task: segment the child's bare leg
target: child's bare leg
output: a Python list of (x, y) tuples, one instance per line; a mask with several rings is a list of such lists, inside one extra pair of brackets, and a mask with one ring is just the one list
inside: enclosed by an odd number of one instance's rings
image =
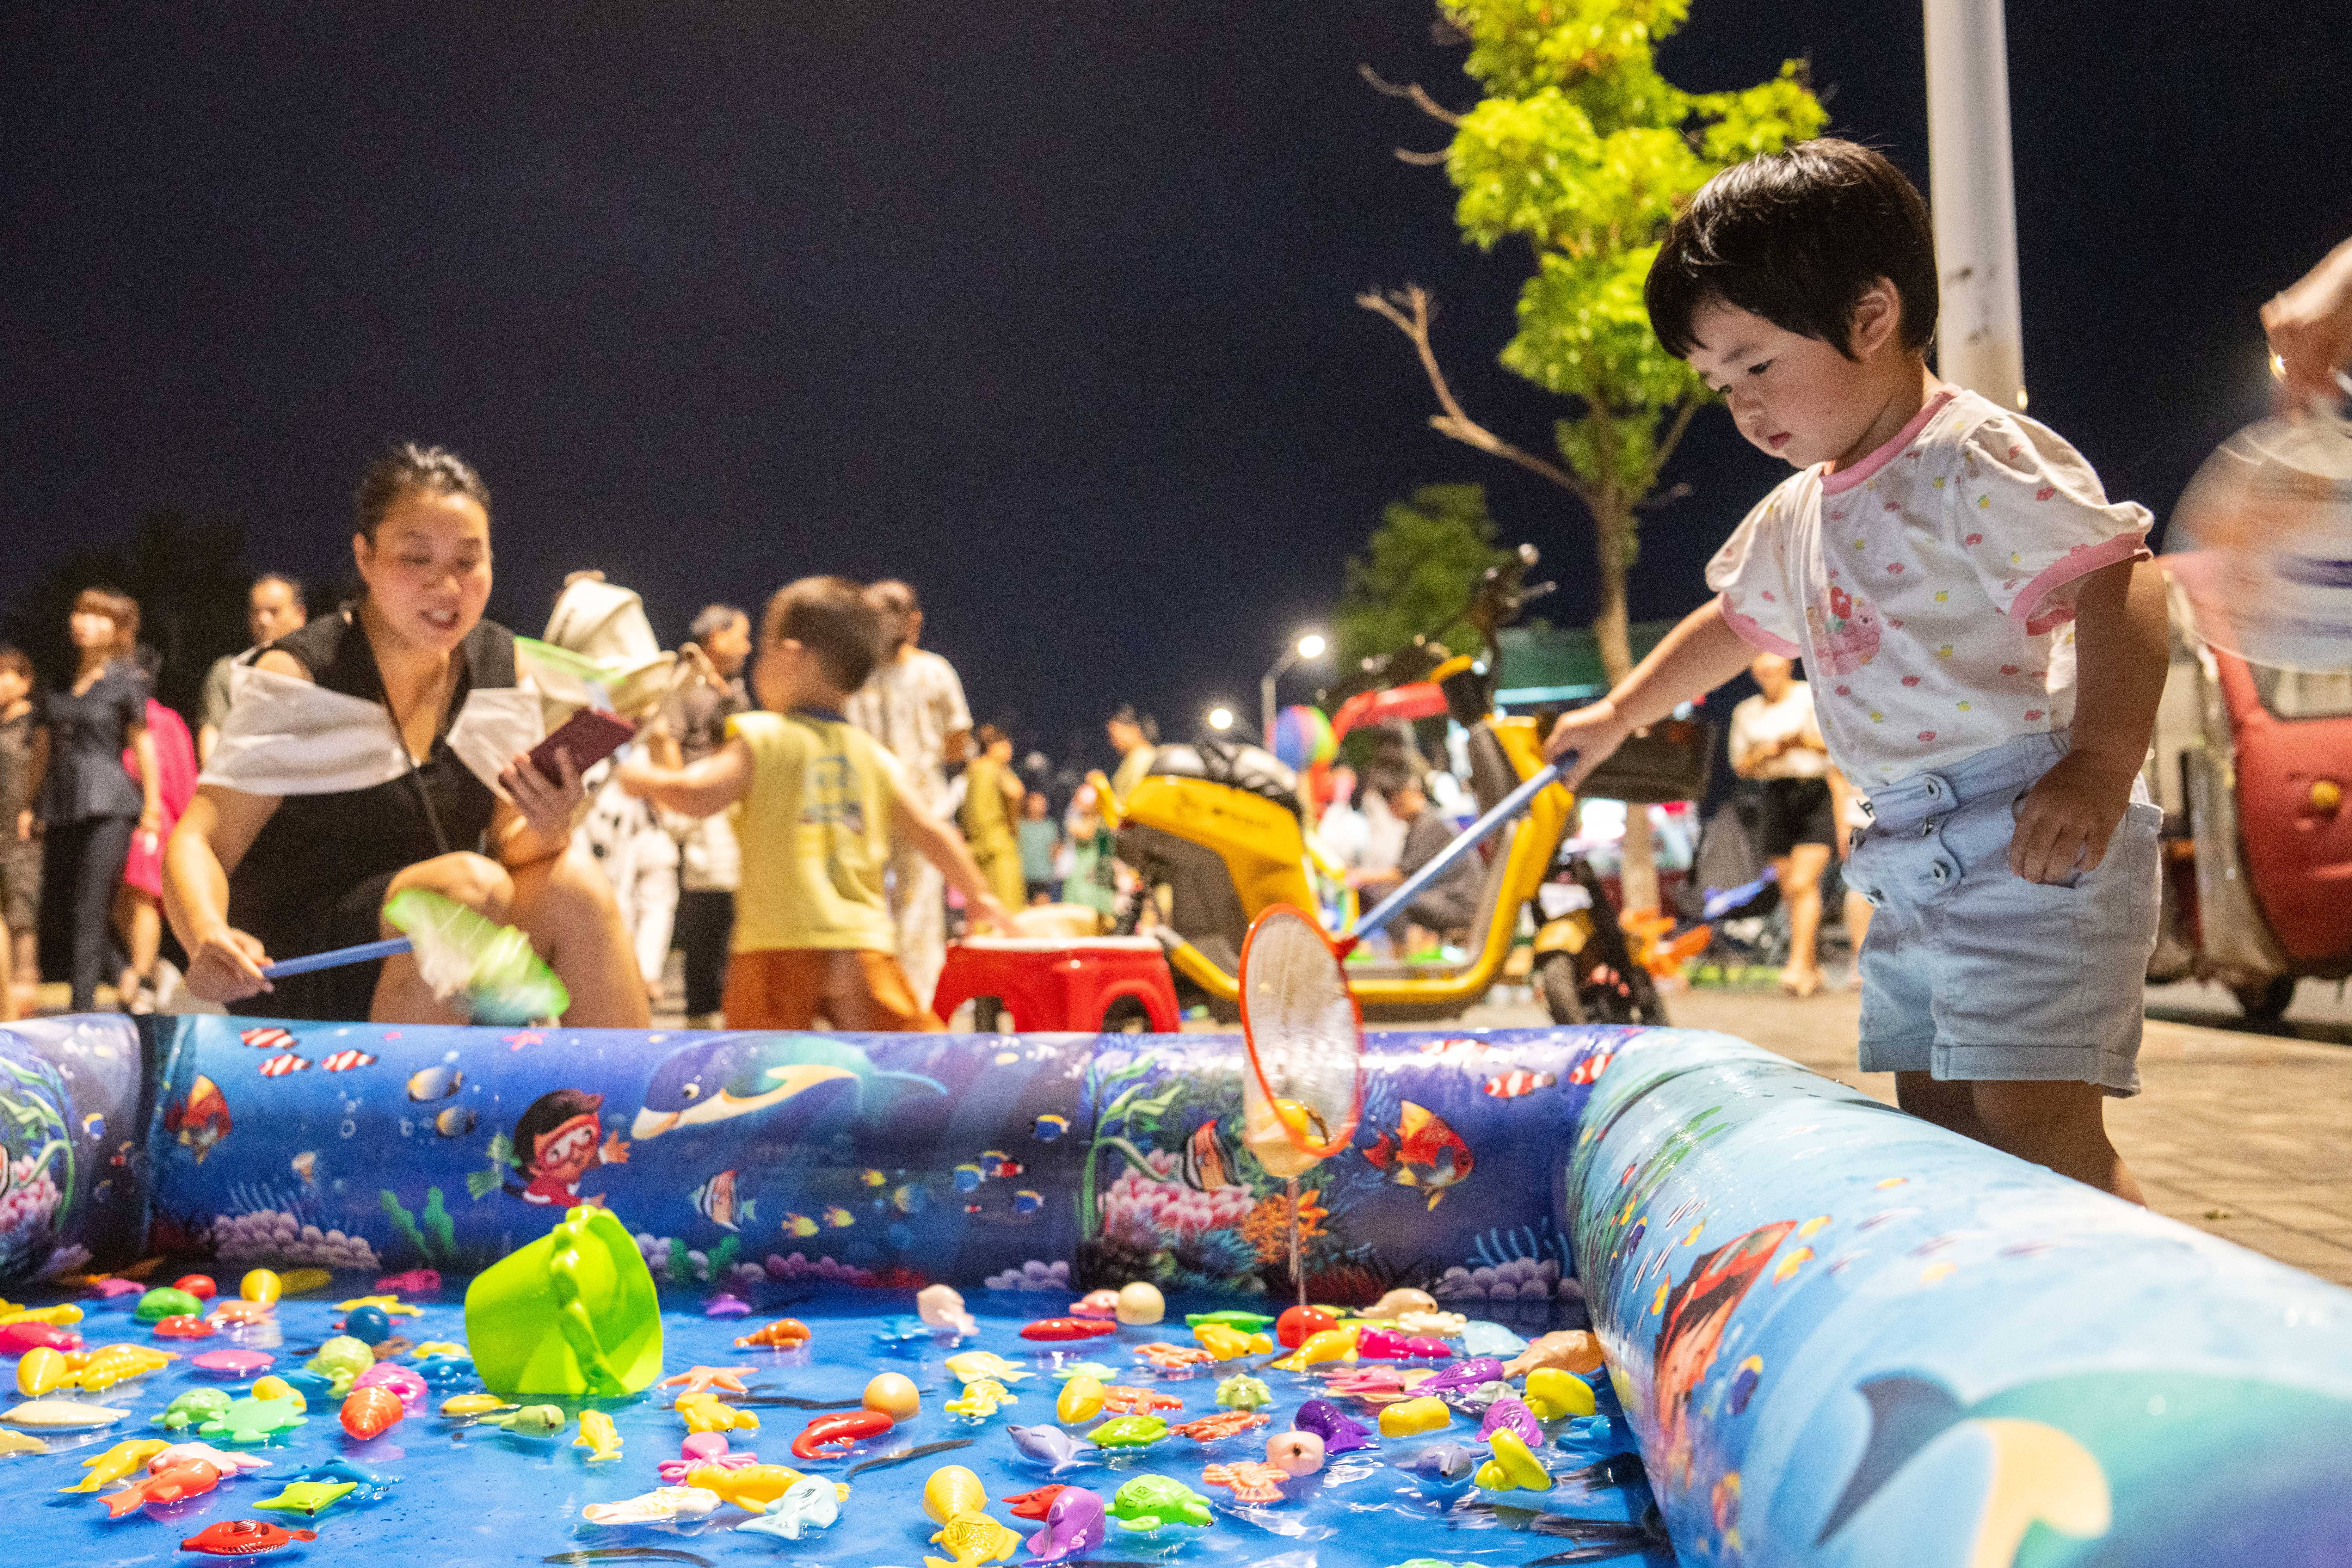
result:
[(1943, 1128), (1980, 1142), (1990, 1142), (1979, 1121), (1974, 1085), (1962, 1080), (1937, 1080), (1928, 1071), (1903, 1071), (1896, 1074), (1897, 1104), (1902, 1110)]
[(1951, 1086), (1972, 1090), (1979, 1139), (2003, 1151), (2136, 1204), (2146, 1204), (2137, 1180), (2108, 1139), (2104, 1125), (2105, 1091), (2095, 1084), (2067, 1081), (1979, 1081)]
[(1783, 986), (1806, 990), (1818, 984), (1819, 967), (1818, 938), (1822, 914), (1821, 882), (1832, 856), (1829, 846), (1804, 843), (1794, 847), (1789, 855), (1775, 864), (1780, 868), (1780, 889), (1788, 910), (1790, 938), (1790, 958), (1781, 976)]

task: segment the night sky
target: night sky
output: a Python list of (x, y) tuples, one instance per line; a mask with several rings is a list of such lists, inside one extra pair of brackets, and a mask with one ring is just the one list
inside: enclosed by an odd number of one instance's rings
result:
[[(1427, 481), (1485, 480), (1507, 537), (1537, 542), (1564, 584), (1551, 618), (1589, 615), (1590, 527), (1569, 499), (1428, 431), (1429, 395), (1402, 338), (1352, 303), (1359, 288), (1422, 281), (1441, 296), (1440, 350), (1474, 416), (1538, 448), (1558, 408), (1496, 366), (1527, 253), (1461, 246), (1443, 172), (1397, 163), (1390, 149), (1442, 147), (1444, 129), (1363, 85), (1359, 62), (1467, 106), (1460, 51), (1432, 43), (1427, 1), (973, 4), (110, 7), (19, 2), (0, 17), (0, 530), (9, 596), (51, 558), (163, 506), (245, 521), (250, 563), (331, 579), (348, 570), (349, 491), (371, 450), (394, 435), (446, 442), (477, 461), (495, 492), (499, 612), (534, 632), (564, 571), (591, 564), (643, 591), (666, 637), (710, 597), (751, 603), (795, 574), (910, 577), (981, 715), (1016, 710), (1049, 746), (1131, 699), (1186, 731), (1213, 697), (1254, 705), (1257, 672), (1326, 606), (1383, 503)], [(2352, 228), (2352, 127), (2336, 102), (2347, 51), (2338, 7), (2263, 1), (2197, 8), (2038, 0), (2009, 14), (2031, 408), (2086, 451), (2116, 492), (2165, 511), (2205, 450), (2263, 406), (2257, 306)], [(1688, 88), (1741, 86), (1805, 54), (1839, 132), (1882, 146), (1926, 185), (1924, 76), (1917, 5), (1699, 0), (1664, 64)], [(1633, 589), (1637, 617), (1674, 616), (1698, 601), (1703, 561), (1782, 468), (1741, 445), (1717, 411), (1703, 417), (1671, 475), (1695, 493), (1650, 520)]]

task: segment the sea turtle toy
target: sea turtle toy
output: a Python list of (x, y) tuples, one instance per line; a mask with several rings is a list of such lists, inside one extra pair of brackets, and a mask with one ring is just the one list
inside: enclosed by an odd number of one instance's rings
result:
[(1115, 1494), (1108, 1510), (1128, 1531), (1149, 1533), (1172, 1523), (1204, 1529), (1213, 1523), (1209, 1500), (1174, 1479), (1149, 1474), (1133, 1478), (1121, 1486)]
[(222, 1413), (195, 1428), (201, 1436), (220, 1437), (237, 1445), (255, 1445), (269, 1441), (273, 1436), (305, 1424), (307, 1420), (293, 1399), (264, 1400), (247, 1397), (235, 1400)]
[(1156, 1415), (1128, 1415), (1107, 1422), (1087, 1434), (1087, 1439), (1101, 1447), (1141, 1447), (1159, 1442), (1167, 1436), (1170, 1429), (1165, 1420)]
[(986, 1514), (976, 1510), (954, 1514), (929, 1540), (944, 1546), (952, 1554), (949, 1559), (925, 1556), (925, 1568), (968, 1568), (1008, 1559), (1023, 1548), (1023, 1537)]
[(373, 1349), (359, 1339), (347, 1335), (338, 1335), (328, 1339), (303, 1369), (329, 1379), (328, 1392), (339, 1400), (348, 1394), (360, 1373), (369, 1371), (376, 1364)]
[(1222, 1406), (1244, 1410), (1254, 1410), (1273, 1401), (1273, 1393), (1265, 1380), (1246, 1374), (1234, 1374), (1221, 1381), (1215, 1388), (1215, 1403)]
[(199, 1388), (185, 1392), (174, 1398), (156, 1420), (157, 1425), (174, 1432), (218, 1419), (230, 1408), (234, 1398), (226, 1391), (215, 1388)]

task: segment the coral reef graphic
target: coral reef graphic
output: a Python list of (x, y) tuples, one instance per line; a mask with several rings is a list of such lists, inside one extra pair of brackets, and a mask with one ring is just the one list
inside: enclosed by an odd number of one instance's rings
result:
[(1169, 1238), (1194, 1242), (1205, 1234), (1242, 1226), (1258, 1205), (1250, 1190), (1237, 1185), (1204, 1192), (1187, 1187), (1175, 1178), (1180, 1158), (1171, 1151), (1152, 1150), (1144, 1156), (1153, 1173), (1150, 1177), (1130, 1166), (1098, 1198), (1098, 1216), (1103, 1236), (1149, 1249), (1164, 1245)]
[(8, 1191), (0, 1199), (0, 1279), (25, 1272), (43, 1261), (76, 1190), (74, 1153), (68, 1119), (68, 1095), (59, 1069), (11, 1039), (8, 1049), (0, 1053), (0, 1161), (5, 1161)]
[(290, 1212), (260, 1208), (247, 1213), (215, 1215), (211, 1226), (213, 1255), (223, 1261), (285, 1262), (335, 1268), (380, 1269), (385, 1265), (364, 1236), (349, 1234), (340, 1229), (324, 1229)]
[(983, 1279), (983, 1287), (990, 1289), (1061, 1293), (1067, 1294), (1074, 1289), (1070, 1282), (1070, 1266), (1068, 1260), (1056, 1260), (1051, 1263), (1031, 1259), (1017, 1269), (1010, 1268)]

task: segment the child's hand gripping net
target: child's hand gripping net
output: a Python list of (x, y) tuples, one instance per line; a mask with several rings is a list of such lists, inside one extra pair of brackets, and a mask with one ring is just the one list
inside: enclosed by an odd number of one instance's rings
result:
[(501, 925), (439, 894), (422, 889), (408, 889), (397, 893), (383, 905), (383, 919), (410, 938), (421, 975), (436, 996), (477, 1023), (516, 1025), (559, 1017), (570, 1004), (563, 982), (538, 957), (526, 935), (513, 927)]

